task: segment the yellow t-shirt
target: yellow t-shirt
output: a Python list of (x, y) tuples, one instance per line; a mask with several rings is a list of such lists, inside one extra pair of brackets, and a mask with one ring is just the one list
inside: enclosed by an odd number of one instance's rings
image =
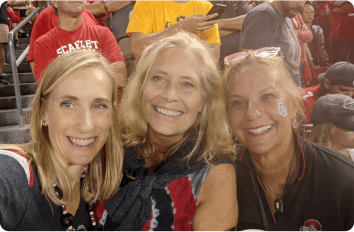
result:
[[(190, 16), (197, 14), (201, 14), (206, 15), (211, 8), (212, 8), (212, 4), (210, 2), (203, 0), (199, 0), (195, 1), (191, 1), (183, 4), (172, 1), (137, 1), (134, 7), (129, 23), (126, 33), (130, 35), (133, 32), (140, 32), (146, 34), (155, 33), (161, 31), (170, 26)], [(211, 44), (216, 43), (220, 44), (220, 39), (218, 30), (218, 26), (216, 23), (213, 28), (204, 31), (198, 34), (198, 36), (206, 41)]]

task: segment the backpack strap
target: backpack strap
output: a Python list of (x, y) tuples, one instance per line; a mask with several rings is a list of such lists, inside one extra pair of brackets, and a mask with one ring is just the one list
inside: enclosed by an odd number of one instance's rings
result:
[(28, 181), (29, 187), (33, 187), (33, 172), (32, 165), (30, 164), (28, 159), (26, 155), (21, 152), (17, 150), (11, 149), (3, 149), (5, 150), (1, 150), (1, 154), (14, 158), (23, 168), (26, 174)]

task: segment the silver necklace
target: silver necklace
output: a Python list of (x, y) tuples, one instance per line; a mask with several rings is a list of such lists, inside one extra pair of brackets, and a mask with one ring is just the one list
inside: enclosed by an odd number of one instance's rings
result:
[(286, 181), (284, 188), (281, 194), (277, 194), (271, 187), (265, 179), (256, 168), (255, 170), (259, 176), (260, 176), (262, 180), (276, 196), (278, 198), (275, 201), (275, 209), (281, 212), (283, 212), (283, 196), (286, 188), (288, 184), (290, 174), (293, 161), (296, 154), (296, 152), (293, 156), (291, 161), (289, 170)]

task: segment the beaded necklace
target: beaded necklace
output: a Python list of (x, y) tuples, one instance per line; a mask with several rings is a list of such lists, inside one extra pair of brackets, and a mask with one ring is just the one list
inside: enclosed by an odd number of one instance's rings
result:
[[(74, 218), (74, 216), (70, 213), (67, 212), (65, 204), (60, 206), (62, 213), (61, 220), (61, 224), (68, 229), (66, 230), (69, 231), (73, 231), (74, 229), (72, 225)], [(87, 207), (89, 212), (90, 220), (91, 218), (91, 223), (95, 231), (99, 230), (96, 222), (96, 216), (94, 211), (95, 207), (95, 203), (91, 203), (87, 205)], [(53, 187), (55, 191), (55, 193), (63, 202), (63, 193), (61, 189), (55, 184), (53, 184)], [(80, 181), (84, 179), (85, 174), (83, 170), (82, 173), (80, 180), (79, 178)]]

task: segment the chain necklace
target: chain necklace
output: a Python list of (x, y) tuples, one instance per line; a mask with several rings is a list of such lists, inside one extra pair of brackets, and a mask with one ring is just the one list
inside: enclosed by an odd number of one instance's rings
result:
[(278, 198), (275, 201), (275, 209), (281, 212), (283, 212), (283, 196), (285, 192), (285, 190), (288, 184), (291, 171), (293, 161), (296, 154), (297, 153), (295, 153), (292, 158), (290, 165), (289, 170), (286, 181), (284, 188), (281, 194), (277, 194), (271, 187), (265, 179), (256, 168), (255, 170), (259, 176), (260, 176), (262, 180), (276, 196)]

